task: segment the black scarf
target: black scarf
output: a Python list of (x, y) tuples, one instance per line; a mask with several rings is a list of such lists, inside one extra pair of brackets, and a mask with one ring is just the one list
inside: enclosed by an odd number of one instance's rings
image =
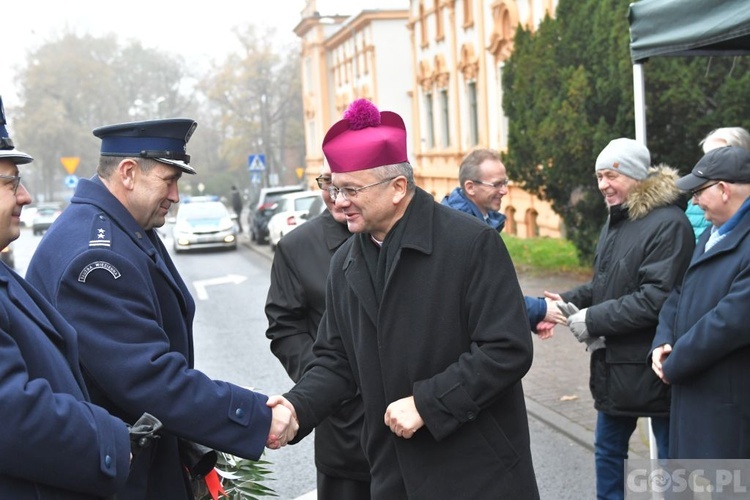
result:
[(411, 211), (413, 196), (402, 218), (397, 221), (388, 233), (380, 247), (372, 239), (370, 233), (361, 233), (357, 236), (371, 280), (377, 301), (380, 306), (386, 282), (391, 272), (401, 249), (402, 240), (408, 224), (408, 219)]

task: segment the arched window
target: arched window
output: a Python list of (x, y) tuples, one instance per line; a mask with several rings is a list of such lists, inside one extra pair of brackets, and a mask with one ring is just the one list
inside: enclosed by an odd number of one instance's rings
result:
[(525, 218), (526, 230), (526, 238), (534, 238), (539, 236), (539, 228), (537, 222), (538, 212), (533, 209), (527, 209)]
[(473, 7), (473, 0), (465, 0), (462, 2), (463, 8), (463, 27), (468, 28), (474, 24)]
[(508, 206), (505, 211), (506, 221), (504, 231), (508, 234), (513, 235), (517, 235), (517, 226), (515, 218), (516, 210), (513, 206)]
[(442, 15), (442, 11), (440, 5), (440, 0), (434, 0), (435, 27), (436, 31), (435, 36), (436, 40), (440, 40), (444, 39), (444, 35)]

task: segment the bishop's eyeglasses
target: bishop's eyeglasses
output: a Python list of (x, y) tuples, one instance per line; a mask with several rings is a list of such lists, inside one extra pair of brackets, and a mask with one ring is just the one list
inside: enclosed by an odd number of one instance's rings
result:
[(393, 180), (399, 176), (395, 176), (363, 186), (357, 188), (347, 187), (343, 187), (339, 188), (332, 185), (328, 186), (327, 189), (332, 201), (335, 201), (340, 193), (344, 200), (356, 198), (359, 192), (368, 188), (376, 186)]

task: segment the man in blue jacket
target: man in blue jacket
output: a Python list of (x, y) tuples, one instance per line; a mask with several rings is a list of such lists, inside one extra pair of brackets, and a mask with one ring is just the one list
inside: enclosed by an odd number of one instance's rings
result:
[[(113, 494), (124, 485), (129, 471), (131, 450), (128, 428), (123, 421), (109, 414), (103, 409), (90, 403), (79, 367), (78, 349), (75, 331), (47, 301), (4, 263), (0, 263), (0, 402), (0, 440), (3, 444), (0, 453), (0, 497), (9, 499), (48, 498), (75, 500), (101, 498)], [(23, 207), (31, 202), (30, 194), (21, 183), (18, 166), (32, 162), (32, 157), (16, 149), (8, 136), (3, 108), (0, 100), (0, 249), (6, 246), (20, 236), (20, 215)]]
[(196, 305), (155, 229), (162, 226), (172, 204), (179, 202), (178, 181), (183, 174), (195, 174), (185, 147), (197, 124), (191, 119), (168, 119), (119, 124), (98, 128), (93, 133), (102, 140), (97, 176), (81, 180), (70, 204), (49, 229), (31, 261), (27, 275), (78, 331), (82, 367), (92, 399), (129, 423), (145, 410), (161, 420), (165, 429), (155, 447), (137, 457), (129, 481), (117, 500), (193, 499), (186, 467), (191, 465), (179, 451), (193, 442), (257, 461), (267, 443), (284, 444), (284, 432), (292, 422), (290, 412), (267, 408), (265, 396), (223, 381), (213, 380), (193, 367), (193, 320)]
[(670, 459), (750, 459), (750, 399), (745, 385), (750, 378), (750, 261), (750, 153), (743, 147), (727, 146), (711, 150), (696, 164), (691, 173), (679, 179), (676, 186), (691, 193), (693, 202), (703, 209), (711, 227), (702, 234), (680, 286), (673, 290), (661, 311), (651, 354), (654, 372), (672, 388), (669, 447)]
[[(499, 233), (503, 230), (507, 217), (500, 212), (503, 197), (508, 193), (508, 177), (499, 153), (491, 149), (475, 149), (464, 158), (459, 168), (459, 186), (442, 200), (442, 204), (461, 211), (483, 221)], [(552, 302), (547, 298), (524, 296), (531, 330), (539, 334), (542, 339), (552, 336), (554, 325), (565, 321), (557, 307), (548, 307)]]

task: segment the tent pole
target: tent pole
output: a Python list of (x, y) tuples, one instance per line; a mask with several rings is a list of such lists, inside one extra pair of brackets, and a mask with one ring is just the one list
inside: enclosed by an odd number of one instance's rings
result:
[[(646, 121), (645, 83), (642, 65), (640, 62), (633, 65), (634, 99), (635, 135), (635, 140), (647, 146)], [(649, 447), (650, 459), (657, 459), (658, 455), (657, 446), (651, 423), (651, 418), (647, 418), (647, 422), (649, 438)]]
[(642, 64), (637, 63), (633, 65), (634, 99), (635, 139), (647, 146), (646, 122), (645, 85)]

